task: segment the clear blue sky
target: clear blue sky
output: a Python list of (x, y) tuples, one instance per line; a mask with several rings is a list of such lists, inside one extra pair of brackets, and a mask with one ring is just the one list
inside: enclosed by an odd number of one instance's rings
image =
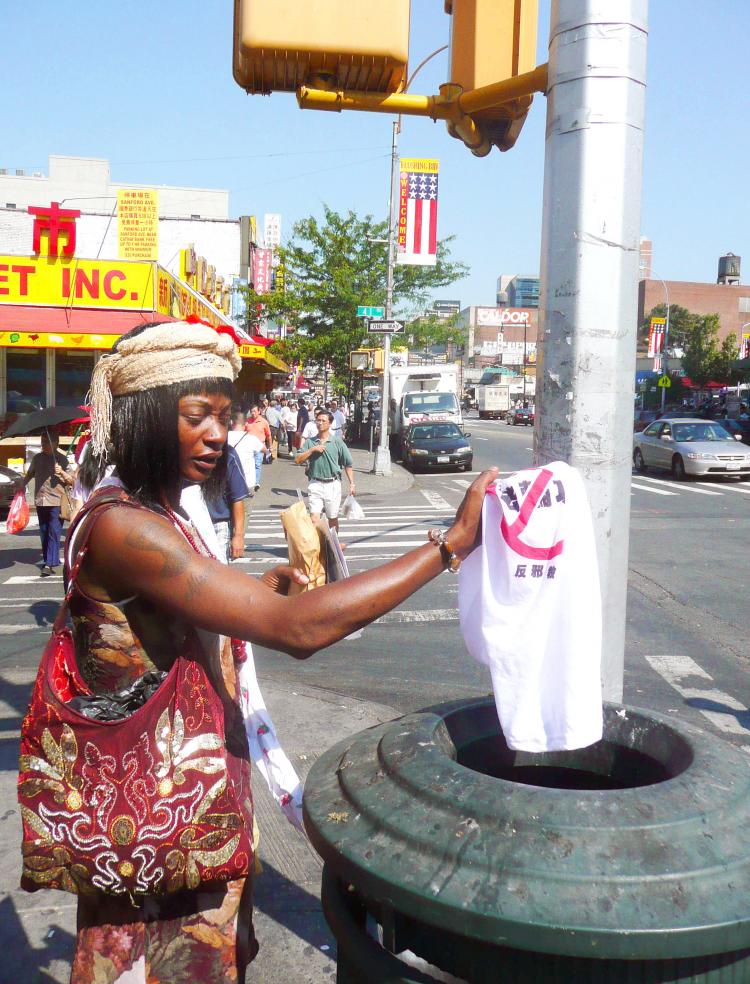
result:
[[(330, 114), (299, 111), (293, 96), (249, 97), (235, 85), (231, 74), (232, 2), (215, 0), (62, 4), (57, 0), (3, 5), (1, 70), (3, 97), (0, 166), (47, 170), (48, 153), (109, 158), (114, 181), (229, 188), (231, 214), (282, 212), (286, 236), (294, 220), (320, 210), (321, 204), (386, 216), (391, 118), (365, 114)], [(730, 250), (744, 256), (746, 281), (750, 281), (750, 209), (748, 205), (748, 163), (750, 159), (750, 103), (747, 69), (750, 5), (746, 0), (651, 0), (642, 234), (654, 239), (654, 270), (665, 279), (714, 280), (718, 255)], [(469, 278), (440, 293), (471, 304), (493, 303), (496, 277), (503, 272), (536, 273), (539, 266), (545, 99), (537, 97), (515, 150), (478, 160), (448, 136), (442, 123), (406, 118), (400, 148), (403, 156), (438, 157), (441, 162), (439, 236), (455, 235), (454, 256), (471, 266)], [(412, 0), (412, 66), (447, 40), (448, 23), (441, 0)], [(415, 90), (432, 93), (446, 76), (445, 54), (422, 72)], [(550, 0), (540, 0), (539, 62), (545, 60)]]

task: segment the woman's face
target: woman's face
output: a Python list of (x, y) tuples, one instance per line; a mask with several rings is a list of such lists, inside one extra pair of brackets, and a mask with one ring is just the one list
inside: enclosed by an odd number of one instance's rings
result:
[(202, 482), (210, 477), (222, 455), (231, 421), (231, 399), (221, 394), (205, 395), (187, 395), (180, 399), (178, 409), (178, 429), (180, 469), (182, 478), (189, 482)]

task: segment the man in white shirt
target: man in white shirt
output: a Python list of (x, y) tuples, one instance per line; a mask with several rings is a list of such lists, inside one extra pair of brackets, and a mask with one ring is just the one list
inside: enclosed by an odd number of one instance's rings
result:
[(285, 431), (288, 447), (288, 452), (290, 456), (294, 456), (294, 451), (293, 440), (297, 425), (297, 412), (290, 406), (286, 400), (283, 399), (280, 417), (281, 419), (279, 443), (281, 444), (282, 435)]
[(228, 444), (237, 451), (248, 488), (253, 491), (257, 486), (256, 452), (262, 452), (264, 444), (253, 434), (245, 431), (245, 415), (240, 410), (232, 413), (232, 423), (231, 428), (228, 432)]
[(339, 406), (337, 400), (331, 401), (331, 411), (333, 415), (333, 422), (330, 429), (331, 434), (342, 438), (343, 440), (346, 424), (346, 415)]
[(318, 407), (313, 410), (311, 407), (310, 412), (310, 420), (303, 430), (301, 436), (301, 443), (304, 444), (304, 442), (310, 438), (317, 438), (318, 434), (318, 427), (316, 421), (316, 416), (326, 408)]

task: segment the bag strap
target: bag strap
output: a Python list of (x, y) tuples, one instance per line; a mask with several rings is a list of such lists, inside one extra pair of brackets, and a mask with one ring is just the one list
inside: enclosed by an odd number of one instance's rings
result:
[[(82, 521), (91, 514), (91, 520), (83, 531), (81, 541), (78, 545), (75, 557), (68, 570), (68, 580), (66, 592), (55, 619), (52, 630), (54, 634), (62, 631), (69, 610), (70, 600), (76, 585), (77, 577), (88, 550), (91, 534), (98, 519), (111, 509), (120, 506), (145, 509), (147, 508), (129, 497), (120, 489), (110, 490), (104, 489), (100, 492), (93, 494), (79, 512), (68, 532), (68, 541), (72, 538)], [(69, 567), (66, 558), (65, 567)]]

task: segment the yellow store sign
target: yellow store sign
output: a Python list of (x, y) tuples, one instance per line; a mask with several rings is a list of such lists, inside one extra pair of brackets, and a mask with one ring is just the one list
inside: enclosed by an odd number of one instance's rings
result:
[(26, 257), (0, 255), (0, 304), (135, 310), (154, 310), (154, 276), (155, 264), (148, 262), (112, 262), (71, 258)]
[(32, 332), (0, 331), (0, 348), (57, 348), (91, 350), (109, 350), (121, 335), (115, 334), (68, 333), (64, 334), (45, 332)]

